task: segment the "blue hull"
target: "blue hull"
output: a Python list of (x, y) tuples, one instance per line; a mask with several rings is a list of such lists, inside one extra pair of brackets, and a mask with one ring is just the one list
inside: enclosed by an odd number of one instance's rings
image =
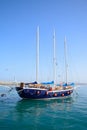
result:
[(30, 88), (23, 89), (19, 87), (16, 87), (16, 89), (18, 93), (21, 98), (30, 99), (51, 99), (60, 98), (71, 97), (69, 96), (73, 93), (73, 89), (68, 89), (70, 90), (66, 89), (68, 90), (62, 90), (50, 91), (43, 89), (44, 90), (40, 89), (36, 89)]

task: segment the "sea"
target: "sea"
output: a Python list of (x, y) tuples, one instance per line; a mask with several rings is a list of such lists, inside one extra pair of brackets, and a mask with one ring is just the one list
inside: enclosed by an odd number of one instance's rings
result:
[(60, 99), (42, 100), (25, 100), (20, 98), (17, 93), (15, 89), (16, 88), (11, 88), (7, 86), (0, 86), (0, 130), (87, 130), (87, 85), (78, 85), (75, 90), (71, 97), (67, 99)]

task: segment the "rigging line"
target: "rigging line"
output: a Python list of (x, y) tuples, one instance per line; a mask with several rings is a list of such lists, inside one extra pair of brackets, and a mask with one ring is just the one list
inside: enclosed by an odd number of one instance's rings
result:
[(68, 79), (67, 73), (68, 75), (68, 71), (67, 68), (68, 70), (67, 58), (67, 48), (66, 41), (66, 37), (65, 35), (64, 42), (64, 46), (65, 58), (65, 67), (66, 79), (66, 84)]

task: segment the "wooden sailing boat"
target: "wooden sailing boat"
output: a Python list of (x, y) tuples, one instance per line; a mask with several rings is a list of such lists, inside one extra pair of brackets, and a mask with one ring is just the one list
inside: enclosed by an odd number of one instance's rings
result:
[(48, 82), (49, 83), (40, 83), (42, 84), (36, 83), (38, 82), (38, 78), (39, 66), (38, 68), (39, 64), (39, 26), (37, 29), (37, 50), (36, 54), (37, 52), (36, 56), (37, 54), (36, 61), (37, 61), (36, 68), (36, 82), (31, 83), (20, 83), (20, 86), (18, 87), (16, 87), (16, 89), (20, 97), (26, 99), (54, 99), (67, 98), (71, 96), (69, 95), (71, 95), (73, 91), (73, 87), (71, 85), (65, 84), (67, 85), (61, 85), (63, 86), (59, 85), (57, 86), (55, 82), (56, 74), (55, 66), (56, 62), (55, 51), (55, 30), (54, 33), (53, 39), (54, 43), (53, 41), (54, 45), (54, 59), (53, 57), (54, 66), (54, 86), (51, 85), (52, 81), (51, 83)]

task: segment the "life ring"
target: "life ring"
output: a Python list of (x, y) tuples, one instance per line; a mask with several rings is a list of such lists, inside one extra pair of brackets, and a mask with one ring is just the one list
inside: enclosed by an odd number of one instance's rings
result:
[(55, 98), (57, 95), (57, 93), (54, 93)]
[(64, 92), (63, 94), (60, 95), (64, 96)]

